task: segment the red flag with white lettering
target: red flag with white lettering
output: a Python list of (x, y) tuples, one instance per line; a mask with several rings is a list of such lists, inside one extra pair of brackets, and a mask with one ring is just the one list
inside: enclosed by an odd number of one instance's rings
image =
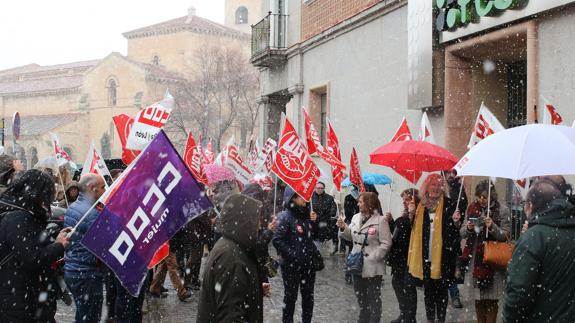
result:
[(302, 108), (304, 119), (308, 152), (311, 156), (314, 153), (316, 153), (329, 164), (333, 167), (337, 167), (345, 169), (345, 165), (335, 156), (323, 147), (320, 141), (318, 133), (315, 128), (308, 113)]
[[(339, 141), (335, 132), (330, 122), (328, 120), (328, 126), (326, 134), (327, 140), (327, 148), (332, 155), (334, 155), (341, 163), (341, 152), (339, 146)], [(341, 190), (341, 185), (343, 178), (343, 169), (339, 167), (332, 167), (332, 176), (334, 184), (338, 192)]]
[(126, 148), (126, 144), (128, 136), (130, 132), (134, 119), (125, 114), (121, 114), (113, 117), (113, 121), (117, 129), (122, 147), (122, 160), (124, 164), (128, 165), (138, 156), (141, 151), (139, 150), (131, 150)]
[(390, 142), (413, 140), (412, 135), (407, 123), (406, 118), (404, 117), (401, 123), (394, 136), (391, 140)]
[(203, 155), (200, 148), (196, 143), (194, 139), (191, 131), (190, 130), (188, 137), (183, 157), (183, 159), (186, 165), (190, 170), (195, 179), (199, 182), (205, 185), (208, 185), (207, 177), (204, 171)]
[(360, 192), (365, 192), (365, 187), (363, 181), (361, 172), (357, 155), (355, 148), (353, 148), (352, 151), (350, 162), (350, 182), (360, 188)]
[(208, 164), (213, 164), (214, 162), (214, 155), (211, 140), (207, 145), (205, 149), (203, 151), (205, 159), (205, 163)]
[(300, 196), (308, 202), (311, 198), (320, 174), (319, 170), (309, 155), (307, 151), (303, 146), (292, 124), (286, 118), (284, 127), (281, 135), (279, 141), (278, 149), (271, 170), (296, 192)]

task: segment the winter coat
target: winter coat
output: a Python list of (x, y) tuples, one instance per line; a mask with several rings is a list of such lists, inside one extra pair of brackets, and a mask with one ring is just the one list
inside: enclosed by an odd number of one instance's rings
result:
[(234, 194), (228, 198), (224, 204), (221, 214), (221, 223), (222, 237), (215, 245), (211, 251), (207, 260), (199, 300), (197, 323), (225, 322), (263, 322), (263, 296), (260, 281), (258, 277), (258, 267), (255, 254), (256, 241), (260, 210), (262, 206), (260, 202), (240, 194)]
[[(92, 208), (73, 233), (70, 239), (70, 245), (66, 253), (64, 270), (68, 272), (82, 272), (100, 274), (97, 259), (91, 252), (80, 243), (86, 233), (97, 218), (100, 212), (96, 208)], [(80, 193), (76, 202), (72, 203), (65, 213), (64, 220), (64, 227), (74, 227), (95, 202), (95, 201), (84, 193)]]
[[(385, 257), (390, 248), (392, 243), (392, 239), (390, 231), (389, 224), (382, 215), (373, 215), (362, 225), (363, 219), (362, 213), (358, 213), (353, 217), (351, 222), (340, 235), (343, 239), (354, 242), (351, 254), (361, 252), (362, 246), (365, 244), (363, 248), (364, 257), (362, 273), (362, 278), (370, 278), (383, 275), (385, 271)], [(366, 236), (368, 241), (365, 242)]]
[(395, 220), (394, 229), (392, 233), (392, 243), (391, 248), (389, 251), (388, 262), (392, 268), (393, 272), (403, 273), (407, 267), (407, 263), (411, 231), (411, 221), (408, 214), (406, 213)]
[[(454, 214), (456, 207), (455, 201), (447, 197), (444, 197), (444, 202), (442, 226), (442, 237), (443, 241), (442, 246), (441, 269), (441, 278), (445, 284), (449, 285), (454, 280), (457, 260), (461, 253), (460, 238), (459, 228), (455, 224), (452, 219), (452, 215)], [(429, 218), (429, 212), (425, 207), (423, 216), (424, 220), (423, 227), (423, 237), (415, 237), (419, 239), (423, 239), (423, 248), (421, 257), (425, 258), (425, 256), (429, 249), (429, 242), (428, 240), (430, 227), (432, 224)], [(426, 274), (424, 269), (424, 278), (430, 278), (427, 272)], [(412, 243), (413, 236), (409, 241)], [(412, 282), (417, 282), (417, 278), (416, 280)]]
[(333, 218), (335, 218), (337, 214), (337, 207), (335, 203), (334, 199), (331, 195), (325, 194), (319, 195), (314, 192), (312, 199), (312, 204), (314, 212), (316, 212), (317, 216), (317, 221), (316, 219), (317, 227), (317, 240), (321, 241), (325, 241), (331, 239), (331, 233), (333, 225)]
[(347, 224), (351, 223), (351, 220), (355, 214), (359, 213), (358, 200), (354, 198), (351, 194), (347, 194), (344, 200), (344, 209), (345, 221)]
[[(469, 231), (467, 227), (467, 223), (470, 217), (478, 218), (486, 216), (486, 210), (481, 207), (479, 203), (476, 201), (469, 205), (466, 214), (466, 218), (460, 230), (461, 239), (466, 239), (466, 245), (472, 250), (464, 251), (464, 257), (468, 255), (469, 259), (463, 259), (467, 264), (468, 269), (465, 278), (465, 283), (469, 288), (468, 290), (473, 293), (472, 298), (479, 300), (497, 300), (502, 298), (505, 287), (505, 280), (506, 270), (491, 268), (493, 271), (493, 279), (491, 284), (488, 288), (482, 289), (477, 288), (477, 278), (473, 277), (474, 267), (478, 259), (477, 254), (477, 243), (483, 244), (486, 233), (484, 225), (478, 235), (475, 231)], [(511, 223), (510, 225), (510, 213), (507, 207), (501, 205), (497, 203), (491, 207), (490, 215), (494, 221), (490, 229), (486, 240), (504, 242), (510, 238)]]
[(575, 225), (574, 206), (565, 200), (558, 199), (551, 202), (548, 209), (536, 214), (530, 222), (530, 227), (517, 241), (513, 256), (508, 268), (506, 294), (503, 306), (503, 314), (504, 322), (575, 322)]
[(276, 249), (278, 254), (281, 258), (280, 263), (282, 271), (288, 272), (294, 270), (301, 270), (306, 271), (312, 266), (312, 261), (313, 251), (315, 247), (313, 243), (316, 233), (316, 223), (310, 220), (309, 205), (305, 208), (296, 207), (290, 203), (291, 199), (296, 194), (291, 188), (287, 187), (284, 193), (284, 211), (278, 216), (278, 226), (272, 240), (272, 243)]
[[(42, 294), (52, 277), (53, 273), (50, 265), (64, 256), (64, 248), (62, 244), (56, 243), (50, 243), (48, 235), (45, 231), (47, 223), (46, 214), (32, 214), (28, 211), (6, 206), (0, 204), (0, 232), (0, 263), (14, 251), (13, 255), (0, 269), (0, 322), (31, 322), (48, 320), (50, 313), (45, 312), (44, 305), (39, 303), (39, 299), (48, 297), (47, 293)], [(37, 312), (42, 307), (43, 311)], [(41, 316), (35, 318), (35, 314)]]

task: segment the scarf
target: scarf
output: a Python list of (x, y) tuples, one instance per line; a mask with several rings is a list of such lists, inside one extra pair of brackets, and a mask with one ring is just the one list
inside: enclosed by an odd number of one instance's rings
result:
[[(411, 234), (408, 256), (408, 262), (409, 272), (414, 278), (424, 279), (423, 260), (423, 236), (424, 232), (423, 228), (425, 209), (424, 204), (420, 202), (416, 210), (414, 223)], [(431, 279), (441, 279), (441, 263), (443, 243), (442, 235), (444, 199), (442, 196), (435, 210), (435, 220), (429, 225), (433, 225), (434, 233), (431, 241), (429, 242), (432, 248), (431, 261)]]

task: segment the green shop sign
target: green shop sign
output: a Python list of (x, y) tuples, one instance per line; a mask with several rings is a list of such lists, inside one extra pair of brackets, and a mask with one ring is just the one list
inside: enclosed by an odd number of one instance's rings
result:
[(517, 8), (525, 4), (528, 0), (434, 0), (437, 9), (436, 28), (439, 32), (446, 31), (452, 31), (458, 28), (466, 25), (470, 23), (477, 23), (481, 17), (490, 16), (495, 16), (499, 15), (505, 10)]

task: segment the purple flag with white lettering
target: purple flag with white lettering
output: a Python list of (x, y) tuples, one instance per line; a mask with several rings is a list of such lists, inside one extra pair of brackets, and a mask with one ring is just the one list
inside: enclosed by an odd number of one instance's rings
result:
[(100, 215), (85, 235), (81, 243), (93, 253), (114, 272), (124, 287), (134, 296), (139, 295), (147, 270), (147, 266), (157, 249), (170, 238), (188, 222), (213, 206), (200, 186), (194, 178), (163, 131), (160, 131), (154, 139), (134, 163), (128, 173), (123, 175), (119, 184), (111, 188), (112, 192), (105, 200), (105, 205)]

